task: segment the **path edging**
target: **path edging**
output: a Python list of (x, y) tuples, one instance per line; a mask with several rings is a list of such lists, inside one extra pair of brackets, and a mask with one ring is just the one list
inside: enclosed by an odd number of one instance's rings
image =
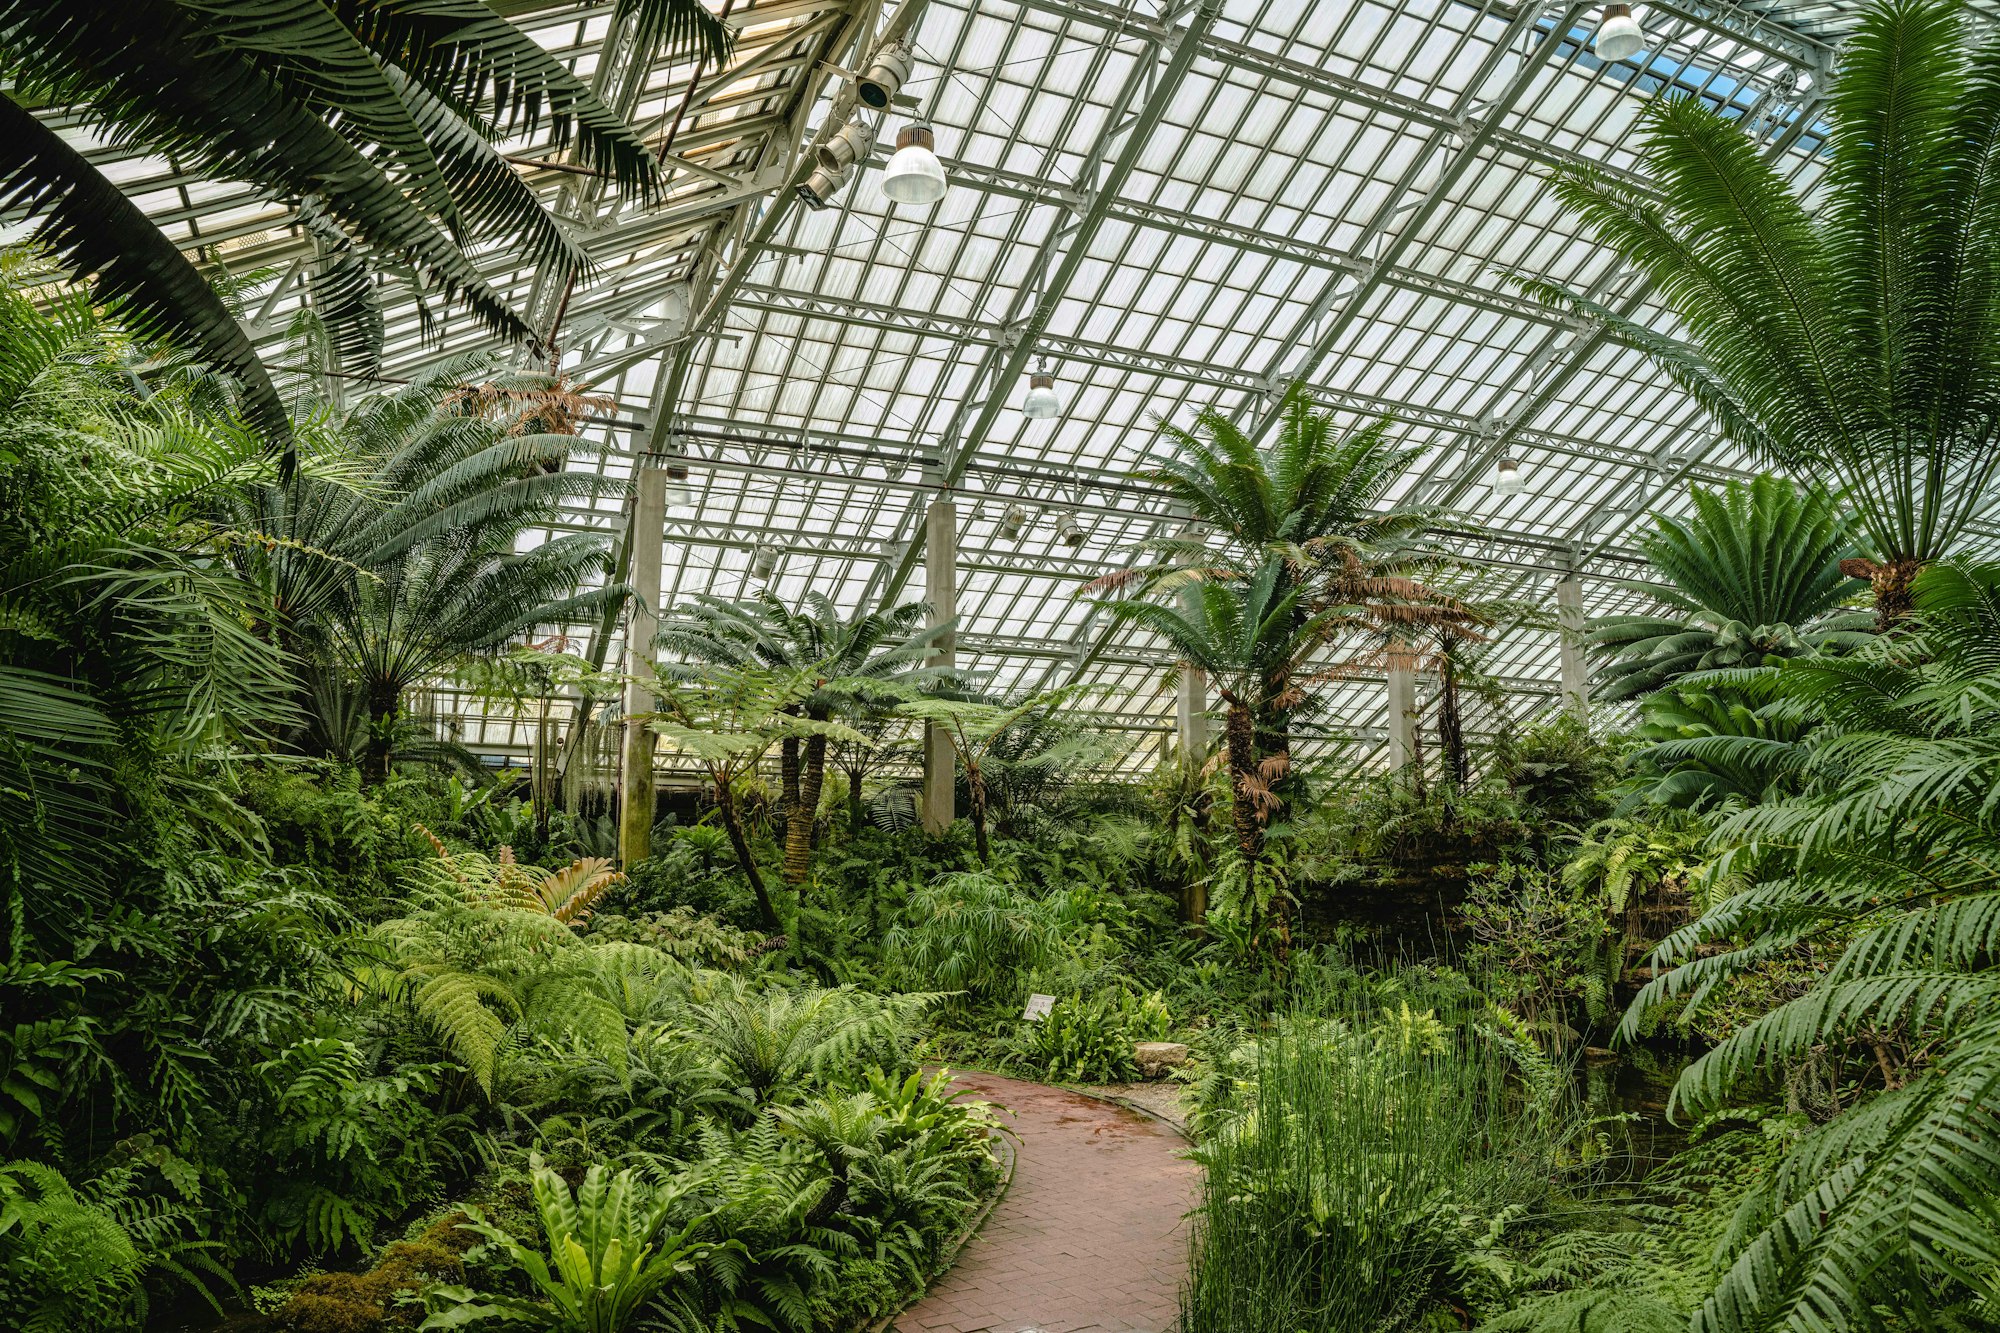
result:
[(1007, 1194), (1013, 1181), (1017, 1159), (1017, 1149), (997, 1124), (992, 1133), (993, 1141), (1003, 1156), (1001, 1179), (982, 1204), (977, 1213), (945, 1248), (937, 1268), (923, 1288), (910, 1294), (898, 1307), (861, 1328), (857, 1333), (884, 1333), (908, 1310), (929, 1293), (931, 1285), (953, 1268), (961, 1251), (978, 1232), (994, 1209)]

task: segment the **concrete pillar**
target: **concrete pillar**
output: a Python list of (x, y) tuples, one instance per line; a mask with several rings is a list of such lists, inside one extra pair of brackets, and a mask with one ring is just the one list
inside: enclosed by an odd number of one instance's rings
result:
[(627, 680), (624, 690), (625, 731), (622, 756), (619, 848), (621, 864), (628, 867), (650, 855), (650, 834), (655, 812), (654, 752), (657, 737), (638, 717), (654, 710), (654, 696), (636, 680), (651, 674), (662, 592), (663, 536), (667, 479), (665, 469), (642, 457), (636, 469), (629, 580), (634, 594), (628, 613), (624, 667)]
[(1191, 761), (1201, 762), (1208, 748), (1207, 688), (1205, 672), (1184, 661), (1181, 665), (1176, 701), (1176, 742), (1182, 755)]
[(1585, 620), (1580, 581), (1571, 573), (1556, 584), (1556, 596), (1560, 634), (1560, 679), (1564, 703), (1581, 723), (1589, 722), (1589, 675), (1583, 639)]
[[(930, 623), (934, 628), (955, 618), (957, 574), (956, 504), (941, 496), (930, 503), (924, 519), (926, 599), (930, 607)], [(944, 728), (928, 723), (925, 734), (923, 790), (919, 809), (920, 824), (928, 833), (939, 834), (956, 820), (955, 797), (956, 756)], [(927, 663), (934, 667), (955, 667), (954, 635), (945, 634)]]
[(1390, 769), (1399, 769), (1409, 764), (1415, 755), (1416, 696), (1415, 675), (1412, 668), (1404, 666), (1390, 666), (1386, 675), (1388, 751)]

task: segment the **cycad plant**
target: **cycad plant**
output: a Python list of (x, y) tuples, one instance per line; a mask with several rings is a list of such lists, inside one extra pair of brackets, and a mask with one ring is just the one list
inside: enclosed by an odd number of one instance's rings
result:
[(1660, 604), (1661, 614), (1625, 614), (1594, 618), (1586, 638), (1599, 660), (1599, 696), (1613, 701), (1646, 694), (1692, 672), (1725, 667), (1750, 667), (1815, 650), (1849, 650), (1866, 640), (1867, 614), (1844, 609), (1852, 583), (1840, 563), (1855, 554), (1850, 518), (1822, 491), (1801, 488), (1782, 478), (1764, 474), (1747, 485), (1732, 480), (1719, 490), (1691, 487), (1692, 515), (1684, 519), (1660, 515), (1638, 541), (1653, 569), (1668, 585), (1627, 584)]
[[(11, 87), (0, 99), (0, 202), (46, 217), (39, 234), (76, 273), (92, 274), (100, 297), (124, 299), (142, 324), (185, 337), (245, 386), (258, 426), (278, 438), (287, 434), (286, 412), (246, 335), (191, 261), (102, 172), (30, 108), (48, 105), (75, 107), (88, 127), (216, 178), (245, 181), (275, 198), (301, 201), (300, 220), (320, 242), (323, 307), (358, 314), (370, 306), (367, 279), (347, 260), (412, 269), (438, 291), (462, 297), (482, 324), (521, 342), (540, 338), (478, 272), (463, 247), (499, 238), (572, 278), (587, 267), (584, 254), (494, 145), (496, 139), (550, 122), (557, 143), (575, 142), (583, 163), (647, 199), (662, 184), (658, 162), (641, 137), (564, 64), (485, 4), (462, 0), (438, 5), (241, 0), (195, 5), (174, 0), (95, 0), (63, 5), (7, 0), (0, 4), (0, 69)], [(680, 51), (718, 57), (727, 49), (727, 28), (696, 0), (615, 0), (613, 22), (636, 24), (637, 60)]]
[(1831, 125), (1812, 210), (1741, 126), (1690, 95), (1650, 103), (1640, 154), (1657, 198), (1585, 169), (1559, 175), (1554, 189), (1602, 244), (1646, 275), (1682, 323), (1685, 341), (1664, 336), (1572, 293), (1529, 282), (1532, 289), (1611, 328), (1644, 350), (1715, 417), (1727, 438), (1803, 476), (1829, 476), (1855, 511), (1870, 550), (1846, 567), (1872, 581), (1880, 624), (1891, 625), (1908, 610), (1912, 578), (1926, 564), (1949, 554), (1969, 523), (1989, 506), (2000, 457), (2000, 305), (2000, 193), (1992, 188), (1990, 163), (2000, 143), (1995, 72), (2000, 39), (1974, 36), (1969, 8), (1955, 0), (1876, 0), (1844, 43), (1829, 106)]
[[(1698, 1330), (1873, 1327), (1880, 1309), (1943, 1311), (1986, 1292), (2000, 1255), (1993, 1205), (2000, 1189), (2000, 976), (1993, 945), (2000, 936), (1999, 841), (1994, 798), (2000, 775), (2000, 567), (1935, 565), (1914, 580), (1909, 631), (1849, 657), (1788, 660), (1769, 671), (1773, 693), (1820, 724), (1803, 740), (1797, 792), (1739, 810), (1717, 824), (1718, 879), (1748, 883), (1661, 946), (1661, 961), (1675, 965), (1640, 994), (1624, 1024), (1629, 1037), (1657, 1004), (1699, 1002), (1732, 977), (1816, 943), (1839, 957), (1806, 991), (1736, 1031), (1687, 1070), (1674, 1093), (1677, 1108), (1699, 1114), (1770, 1085), (1792, 1067), (1833, 1060), (1846, 1108), (1801, 1137), (1741, 1213), (1729, 1269), (1694, 1321)], [(1713, 746), (1762, 749), (1758, 737), (1729, 737)]]

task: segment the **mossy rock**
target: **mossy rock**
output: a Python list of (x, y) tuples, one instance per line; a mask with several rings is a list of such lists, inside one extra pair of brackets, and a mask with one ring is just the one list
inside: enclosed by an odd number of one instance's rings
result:
[(403, 1300), (437, 1283), (463, 1281), (463, 1254), (479, 1242), (477, 1235), (459, 1228), (466, 1214), (455, 1210), (430, 1223), (415, 1239), (388, 1244), (368, 1271), (315, 1274), (301, 1282), (287, 1303), (275, 1313), (276, 1324), (290, 1333), (370, 1333), (414, 1327), (423, 1318), (421, 1306)]

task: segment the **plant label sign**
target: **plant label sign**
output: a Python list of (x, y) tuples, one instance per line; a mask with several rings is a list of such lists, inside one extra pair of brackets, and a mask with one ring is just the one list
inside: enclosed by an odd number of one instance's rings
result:
[(1035, 993), (1028, 997), (1023, 1016), (1024, 1020), (1034, 1022), (1043, 1021), (1051, 1012), (1056, 997)]

